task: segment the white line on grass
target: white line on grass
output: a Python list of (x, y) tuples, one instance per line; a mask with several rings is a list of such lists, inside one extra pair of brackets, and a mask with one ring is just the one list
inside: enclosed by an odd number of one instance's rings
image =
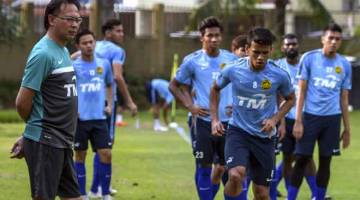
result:
[(186, 142), (191, 145), (191, 141), (189, 136), (184, 129), (185, 128), (183, 128), (180, 126), (179, 126), (175, 128), (177, 133), (178, 133), (179, 136), (185, 140), (185, 142)]

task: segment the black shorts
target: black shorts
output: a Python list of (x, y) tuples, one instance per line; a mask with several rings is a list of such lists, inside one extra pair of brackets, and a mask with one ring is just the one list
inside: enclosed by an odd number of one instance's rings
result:
[(261, 185), (268, 186), (272, 180), (275, 159), (274, 148), (274, 140), (267, 138), (262, 138), (251, 135), (242, 129), (231, 125), (229, 125), (228, 132), (227, 130), (225, 149), (226, 167), (229, 169), (239, 166), (247, 167), (247, 174), (256, 185)]
[(282, 141), (280, 142), (282, 143), (281, 150), (284, 154), (290, 155), (294, 153), (295, 149), (296, 141), (295, 137), (293, 135), (293, 128), (295, 121), (294, 119), (285, 118), (286, 124), (286, 133)]
[(340, 138), (341, 118), (341, 114), (327, 116), (323, 116), (313, 115), (308, 113), (304, 113), (303, 123), (304, 125), (304, 133), (302, 138), (297, 142), (296, 147), (296, 154), (309, 156), (313, 154), (315, 143), (318, 142), (319, 152), (319, 156), (325, 156), (340, 155)]
[(108, 125), (106, 120), (92, 120), (82, 121), (78, 120), (77, 129), (77, 131), (75, 135), (75, 145), (74, 149), (77, 150), (87, 150), (88, 148), (88, 140), (90, 140), (91, 145), (94, 152), (98, 150), (99, 149), (110, 149), (112, 145), (112, 143), (108, 130)]
[(30, 180), (31, 192), (33, 198), (38, 198), (52, 200), (57, 196), (64, 198), (75, 198), (80, 197), (79, 187), (73, 163), (73, 151), (70, 149), (57, 148), (24, 138), (24, 150), (25, 158), (28, 168)]
[[(225, 136), (213, 136), (211, 132), (211, 122), (209, 122), (199, 118), (196, 118), (195, 123), (195, 138), (196, 142), (195, 149), (195, 154), (196, 162), (201, 165), (208, 165), (214, 163), (214, 162), (215, 160), (217, 164), (225, 165), (224, 152), (225, 140)], [(214, 158), (218, 159), (214, 160)]]

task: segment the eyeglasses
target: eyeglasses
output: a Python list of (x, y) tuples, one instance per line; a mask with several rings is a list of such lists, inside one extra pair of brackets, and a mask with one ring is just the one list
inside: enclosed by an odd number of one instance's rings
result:
[(80, 17), (63, 16), (61, 16), (53, 15), (58, 18), (66, 21), (70, 23), (74, 22), (78, 24), (79, 24), (81, 23), (83, 19)]

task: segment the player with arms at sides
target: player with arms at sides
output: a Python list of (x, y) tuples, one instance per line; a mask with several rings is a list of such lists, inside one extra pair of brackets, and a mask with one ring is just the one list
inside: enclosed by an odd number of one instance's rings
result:
[[(240, 59), (225, 67), (222, 71), (218, 79), (214, 82), (211, 92), (212, 133), (215, 135), (225, 135), (225, 129), (219, 118), (218, 111), (219, 101), (223, 98), (219, 93), (231, 83), (233, 103), (233, 112), (226, 135), (225, 156), (229, 179), (225, 186), (224, 192), (225, 200), (237, 200), (242, 190), (242, 183), (248, 175), (253, 183), (254, 200), (269, 200), (269, 185), (272, 180), (272, 176), (274, 167), (274, 142), (272, 138), (276, 132), (276, 124), (281, 120), (294, 104), (295, 99), (295, 95), (292, 88), (290, 78), (287, 72), (279, 67), (272, 61), (268, 59), (272, 50), (272, 44), (275, 38), (269, 30), (264, 28), (255, 28), (249, 31), (247, 41), (248, 45), (246, 49), (248, 57)], [(277, 110), (277, 95), (280, 94), (285, 98), (285, 103)]]
[[(295, 160), (294, 150), (295, 151), (296, 140), (293, 134), (293, 126), (295, 121), (296, 111), (296, 103), (286, 116), (283, 122), (286, 122), (280, 124), (279, 129), (284, 131), (285, 135), (281, 142), (281, 150), (283, 153), (283, 171), (286, 189), (290, 185), (290, 181), (291, 175), (293, 168), (293, 164)], [(294, 34), (289, 33), (283, 36), (281, 50), (285, 56), (285, 57), (276, 60), (276, 64), (285, 69), (290, 73), (291, 81), (295, 91), (295, 94), (298, 94), (298, 83), (297, 76), (299, 68), (299, 61), (300, 57), (299, 50), (299, 41), (298, 37)], [(312, 194), (312, 198), (315, 197), (316, 192), (316, 183), (315, 179), (316, 173), (316, 169), (315, 164), (312, 159), (306, 167), (306, 179)]]
[[(124, 28), (121, 21), (117, 19), (109, 19), (103, 24), (102, 29), (102, 34), (104, 35), (104, 39), (96, 43), (95, 52), (95, 56), (101, 58), (106, 59), (111, 64), (114, 81), (113, 102), (113, 110), (111, 115), (107, 119), (109, 127), (109, 133), (112, 140), (112, 144), (114, 144), (115, 128), (115, 124), (117, 101), (117, 94), (116, 90), (118, 89), (124, 99), (126, 105), (134, 116), (137, 112), (137, 107), (133, 101), (131, 96), (129, 92), (123, 76), (123, 67), (125, 60), (125, 53), (124, 49), (120, 45), (122, 44), (124, 37)], [(95, 195), (98, 191), (99, 181), (98, 175), (99, 163), (99, 158), (98, 154), (95, 154), (94, 161), (94, 176), (91, 188), (90, 196), (97, 196)], [(110, 190), (113, 195), (116, 191), (111, 188)]]
[[(314, 147), (317, 141), (319, 150), (319, 161), (318, 170), (316, 176), (317, 191), (316, 200), (324, 200), (330, 177), (330, 167), (332, 155), (340, 152), (340, 138), (343, 140), (343, 148), (347, 148), (350, 143), (350, 128), (348, 108), (348, 94), (351, 87), (351, 65), (344, 57), (337, 53), (342, 41), (342, 30), (339, 25), (332, 23), (325, 27), (321, 38), (322, 48), (310, 51), (304, 54), (300, 60), (299, 81), (299, 94), (296, 110), (296, 114), (293, 132), (294, 137), (298, 140), (295, 151), (296, 159), (291, 179), (291, 185), (289, 188), (288, 200), (292, 200), (296, 199), (305, 172), (305, 168), (312, 159)], [(341, 122), (341, 117), (343, 120), (344, 129), (340, 137)]]
[[(199, 27), (201, 34), (202, 49), (196, 51), (185, 57), (175, 77), (170, 83), (169, 87), (174, 96), (180, 100), (196, 119), (194, 123), (195, 138), (196, 142), (195, 149), (195, 157), (197, 162), (196, 173), (196, 184), (200, 199), (205, 200), (213, 199), (218, 191), (222, 176), (225, 170), (224, 165), (224, 150), (225, 136), (211, 136), (211, 127), (209, 111), (209, 102), (211, 84), (219, 75), (222, 68), (228, 63), (238, 58), (227, 50), (218, 49), (222, 39), (222, 35), (223, 28), (218, 20), (213, 17), (208, 17), (200, 22)], [(223, 98), (220, 108), (221, 121), (226, 124), (230, 117), (227, 107), (231, 105), (231, 93), (230, 86), (221, 93)], [(195, 92), (195, 98), (192, 97), (188, 89), (183, 90), (182, 86), (191, 83)], [(214, 157), (218, 156), (217, 163), (214, 162)]]
[[(112, 84), (113, 80), (111, 66), (107, 60), (94, 57), (95, 44), (96, 43), (94, 34), (90, 31), (85, 29), (78, 33), (75, 39), (76, 47), (80, 50), (81, 54), (73, 63), (77, 80), (77, 90), (79, 102), (78, 111), (79, 115), (78, 118), (77, 131), (75, 137), (75, 167), (82, 197), (86, 200), (86, 177), (85, 160), (88, 147), (88, 141), (90, 141), (92, 146), (93, 151), (98, 153), (100, 158), (100, 183), (102, 190), (103, 199), (111, 199), (109, 195), (110, 193), (109, 188), (111, 177), (111, 148), (112, 142), (108, 131), (108, 127), (106, 119), (106, 115), (111, 115), (112, 109)], [(104, 102), (108, 102), (106, 107)]]

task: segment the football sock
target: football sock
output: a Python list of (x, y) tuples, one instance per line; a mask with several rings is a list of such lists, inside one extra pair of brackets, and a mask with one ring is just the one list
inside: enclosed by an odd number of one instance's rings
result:
[(100, 184), (99, 172), (100, 168), (99, 170), (100, 159), (98, 153), (95, 153), (93, 161), (93, 176), (91, 188), (90, 190), (94, 193), (97, 193), (99, 184)]
[(317, 187), (317, 193), (316, 200), (324, 200), (325, 198), (327, 188)]
[(287, 200), (296, 200), (299, 189), (291, 185), (289, 185), (288, 190), (288, 196)]
[(275, 175), (271, 183), (270, 184), (270, 196), (271, 200), (276, 200), (277, 198), (277, 187), (279, 183), (281, 180), (282, 176), (283, 162), (280, 162), (280, 163), (277, 167), (275, 171)]
[(79, 184), (80, 190), (81, 195), (86, 195), (86, 173), (85, 164), (80, 162), (75, 162), (75, 167), (77, 178)]
[(219, 189), (220, 185), (221, 184), (212, 184), (212, 196), (214, 199)]
[(210, 167), (199, 167), (198, 172), (199, 173), (198, 178), (198, 183), (200, 200), (212, 200), (213, 195), (212, 191), (211, 176), (211, 172), (212, 168)]
[(316, 177), (314, 176), (305, 176), (307, 183), (308, 184), (311, 191), (312, 196), (311, 196), (312, 198), (315, 197), (315, 196), (317, 193)]
[(100, 168), (99, 172), (100, 182), (102, 190), (102, 196), (110, 194), (109, 187), (110, 189), (111, 175), (111, 163), (104, 163), (100, 162), (99, 164)]

